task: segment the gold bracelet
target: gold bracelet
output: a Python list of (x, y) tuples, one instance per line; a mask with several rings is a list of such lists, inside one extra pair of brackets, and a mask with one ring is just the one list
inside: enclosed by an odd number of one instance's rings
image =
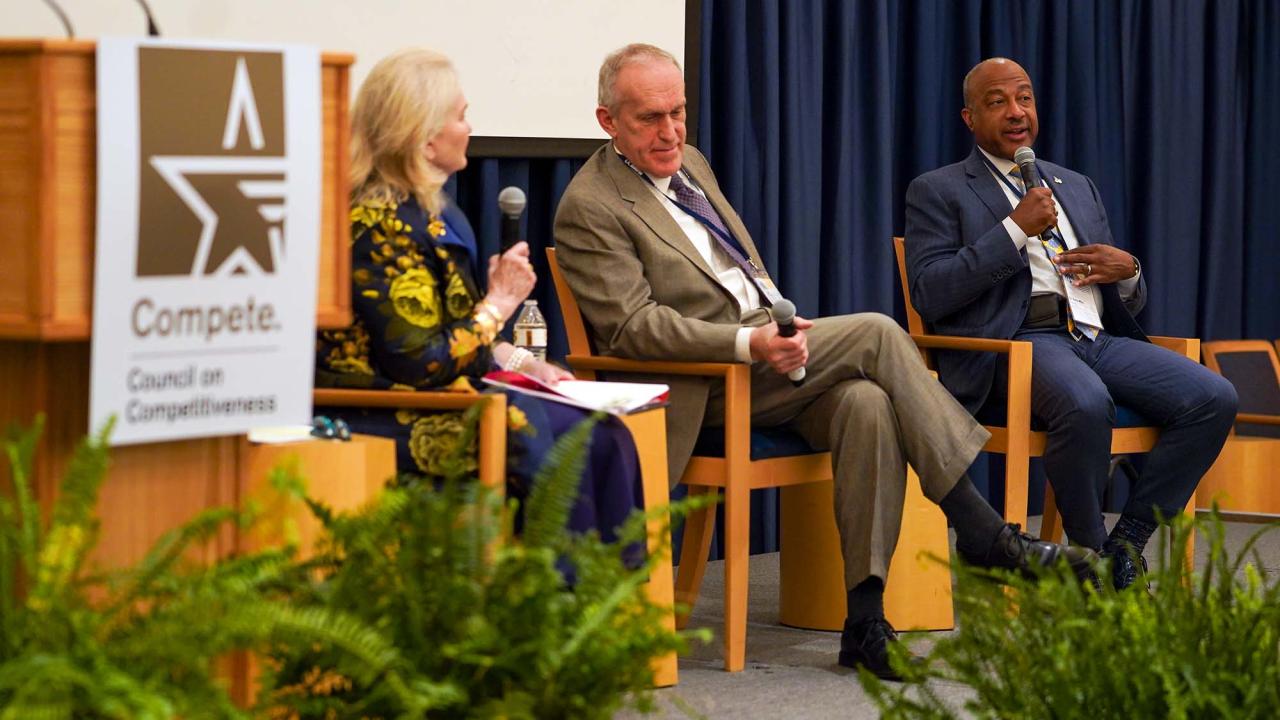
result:
[(505, 319), (496, 306), (491, 302), (487, 300), (482, 300), (477, 303), (477, 307), (482, 311), (490, 315), (493, 320), (500, 326), (504, 324)]
[(481, 301), (475, 304), (474, 321), (480, 333), (482, 341), (487, 344), (497, 337), (502, 328), (503, 322), (501, 315), (489, 301)]

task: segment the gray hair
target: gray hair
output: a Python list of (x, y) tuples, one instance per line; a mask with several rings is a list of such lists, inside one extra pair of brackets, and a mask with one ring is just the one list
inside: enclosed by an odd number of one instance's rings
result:
[(598, 90), (598, 104), (608, 109), (612, 112), (616, 110), (617, 99), (615, 95), (615, 87), (618, 74), (626, 65), (647, 61), (668, 61), (683, 73), (679, 62), (671, 53), (653, 45), (641, 43), (633, 43), (612, 52), (604, 60), (599, 71)]

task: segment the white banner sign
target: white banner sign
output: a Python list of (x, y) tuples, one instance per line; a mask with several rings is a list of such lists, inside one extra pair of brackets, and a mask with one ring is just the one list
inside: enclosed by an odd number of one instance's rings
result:
[(321, 183), (320, 57), (317, 49), (107, 38), (97, 48), (98, 193), (90, 416), (91, 432), (117, 416), (113, 445), (241, 433), (258, 426), (310, 422)]

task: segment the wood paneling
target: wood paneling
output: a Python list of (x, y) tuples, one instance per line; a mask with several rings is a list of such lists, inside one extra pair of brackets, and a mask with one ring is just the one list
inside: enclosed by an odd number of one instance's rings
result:
[[(96, 161), (95, 43), (86, 41), (46, 40), (0, 40), (0, 179), (0, 216), (4, 220), (3, 260), (0, 266), (0, 339), (85, 340), (90, 336), (97, 180)], [(344, 53), (323, 53), (321, 70), (322, 102), (322, 209), (316, 319), (321, 327), (339, 327), (350, 322), (348, 197), (346, 173), (349, 132), (349, 68), (355, 57)]]

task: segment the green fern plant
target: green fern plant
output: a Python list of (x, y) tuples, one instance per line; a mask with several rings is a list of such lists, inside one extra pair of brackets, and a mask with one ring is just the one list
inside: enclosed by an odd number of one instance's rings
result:
[(285, 589), (298, 573), (290, 549), (269, 550), (205, 566), (191, 563), (185, 551), (210, 539), (224, 524), (248, 522), (249, 516), (229, 509), (211, 509), (161, 538), (137, 566), (94, 576), (84, 566), (99, 534), (95, 507), (108, 463), (107, 429), (81, 443), (74, 454), (45, 527), (31, 491), (30, 472), (42, 419), (29, 432), (11, 431), (3, 445), (11, 468), (11, 488), (0, 490), (0, 720), (53, 718), (234, 718), (247, 716), (230, 701), (224, 682), (213, 672), (215, 660), (231, 651), (286, 643), (321, 642), (357, 660), (358, 679), (392, 685), (400, 658), (394, 646), (357, 619), (325, 608), (296, 608), (284, 602)]
[[(657, 557), (628, 566), (626, 548), (645, 539), (645, 516), (639, 513), (626, 524), (618, 544), (603, 544), (596, 535), (572, 536), (565, 530), (596, 417), (558, 439), (525, 504), (521, 536), (512, 532), (515, 509), (467, 477), (463, 463), (447, 462), (445, 478), (402, 477), (374, 503), (354, 514), (338, 515), (312, 501), (312, 507), (325, 526), (325, 542), (307, 571), (323, 578), (298, 594), (297, 602), (355, 615), (394, 643), (405, 662), (403, 680), (425, 703), (407, 707), (382, 679), (370, 683), (358, 677), (363, 662), (321, 646), (279, 648), (264, 702), (271, 716), (311, 718), (344, 717), (400, 717), (605, 718), (629, 700), (648, 708), (652, 659), (683, 647), (691, 635), (667, 630), (662, 624), (664, 611), (648, 600), (643, 586)], [(568, 588), (560, 569), (571, 565), (577, 582)], [(458, 448), (468, 448), (466, 434), (475, 431), (472, 416)]]
[[(1261, 528), (1234, 554), (1227, 551), (1224, 526), (1215, 511), (1208, 520), (1177, 519), (1171, 541), (1161, 541), (1159, 559), (1149, 576), (1155, 589), (1149, 596), (1139, 585), (1122, 592), (1094, 590), (1065, 575), (1052, 574), (1035, 581), (1004, 574), (999, 577), (1010, 590), (990, 581), (989, 573), (960, 567), (956, 599), (960, 630), (953, 636), (939, 641), (924, 665), (904, 668), (908, 680), (900, 686), (887, 684), (864, 672), (859, 678), (886, 718), (1118, 718), (1274, 718), (1280, 705), (1280, 584), (1266, 574), (1267, 562), (1258, 554), (1257, 541), (1276, 526)], [(1210, 547), (1204, 570), (1191, 575), (1185, 566), (1185, 546), (1197, 528)], [(960, 709), (939, 697), (932, 688), (937, 681), (965, 684), (974, 694)]]

